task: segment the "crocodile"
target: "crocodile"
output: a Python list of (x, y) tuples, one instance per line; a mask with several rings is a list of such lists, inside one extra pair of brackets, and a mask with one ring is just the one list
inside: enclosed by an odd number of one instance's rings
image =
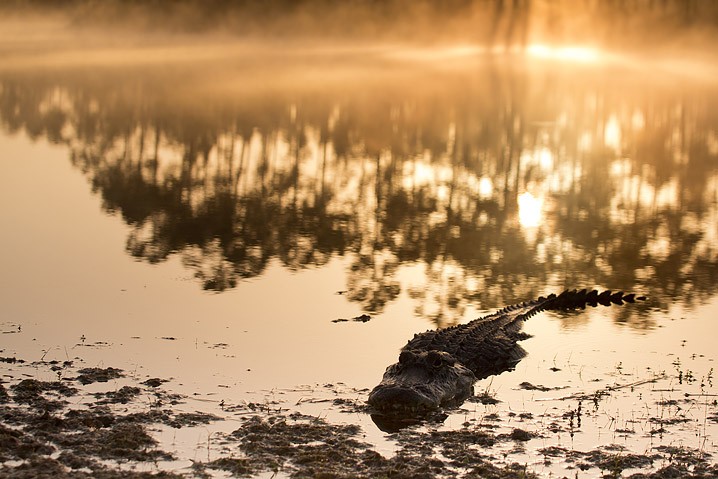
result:
[(524, 321), (543, 311), (584, 309), (588, 306), (608, 306), (647, 300), (644, 296), (620, 292), (590, 290), (570, 290), (506, 307), (494, 313), (474, 320), (468, 323), (439, 330), (431, 330), (415, 335), (401, 350), (398, 362), (387, 367), (380, 384), (369, 393), (368, 404), (376, 413), (400, 416), (418, 416), (438, 409), (458, 406), (473, 394), (473, 386), (476, 381), (514, 368), (528, 354), (517, 342), (531, 337), (521, 331)]

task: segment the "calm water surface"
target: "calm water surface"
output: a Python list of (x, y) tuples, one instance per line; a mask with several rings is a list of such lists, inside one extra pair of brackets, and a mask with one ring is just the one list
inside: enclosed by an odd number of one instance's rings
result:
[[(549, 55), (492, 57), (465, 50), (407, 51), (375, 49), (337, 58), (331, 51), (264, 60), (238, 54), (226, 61), (91, 67), (79, 61), (67, 67), (3, 69), (0, 73), (0, 281), (0, 353), (30, 360), (80, 358), (88, 364), (120, 367), (147, 376), (173, 378), (175, 386), (213, 401), (236, 402), (283, 394), (304, 396), (317, 385), (343, 383), (341, 395), (363, 397), (413, 333), (468, 321), (496, 308), (567, 288), (594, 287), (638, 292), (649, 297), (647, 304), (575, 314), (542, 314), (525, 325), (534, 337), (524, 344), (530, 355), (512, 372), (477, 383), (477, 390), (492, 390), (511, 410), (545, 410), (538, 392), (517, 389), (521, 382), (569, 387), (567, 394), (688, 371), (700, 381), (644, 387), (665, 389), (666, 397), (712, 391), (718, 298), (718, 88), (680, 69), (626, 68), (619, 62), (594, 62), (593, 53), (569, 59)], [(608, 416), (619, 423), (643, 407), (633, 396), (606, 403), (606, 414), (570, 443), (587, 449), (606, 440)], [(697, 435), (689, 426), (678, 442), (716, 452), (717, 428), (714, 421)], [(366, 417), (354, 416), (373, 441), (392, 449)], [(367, 313), (371, 322), (331, 322)], [(446, 427), (459, 427), (467, 415), (449, 417)], [(488, 413), (487, 406), (472, 405), (474, 417)], [(564, 395), (554, 390), (542, 399)]]

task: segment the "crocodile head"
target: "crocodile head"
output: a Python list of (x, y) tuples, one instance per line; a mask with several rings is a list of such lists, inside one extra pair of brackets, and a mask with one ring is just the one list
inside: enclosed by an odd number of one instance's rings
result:
[(369, 406), (383, 413), (419, 415), (443, 407), (457, 406), (473, 394), (473, 385), (476, 379), (473, 373), (461, 364), (449, 353), (435, 350), (421, 352), (409, 350), (403, 350), (400, 355), (398, 363), (393, 364), (386, 369), (381, 382), (371, 392), (368, 399)]

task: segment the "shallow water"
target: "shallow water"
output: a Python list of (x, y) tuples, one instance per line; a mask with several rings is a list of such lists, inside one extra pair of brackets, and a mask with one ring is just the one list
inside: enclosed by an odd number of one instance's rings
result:
[[(627, 68), (619, 61), (515, 53), (500, 57), (469, 49), (401, 50), (394, 47), (351, 52), (337, 62), (337, 52), (312, 52), (264, 61), (237, 50), (219, 63), (204, 57), (193, 64), (87, 66), (84, 62), (46, 69), (26, 64), (0, 71), (0, 215), (4, 226), (0, 241), (1, 354), (31, 361), (80, 358), (88, 366), (115, 366), (139, 376), (171, 378), (174, 388), (195, 397), (189, 409), (273, 399), (308, 412), (362, 425), (370, 441), (389, 454), (393, 444), (364, 414), (342, 415), (315, 398), (363, 398), (415, 332), (465, 322), (502, 306), (569, 288), (595, 288), (632, 291), (649, 296), (645, 304), (570, 314), (544, 313), (526, 323), (528, 356), (514, 371), (476, 383), (502, 401), (498, 406), (468, 404), (444, 422), (451, 429), (497, 411), (506, 428), (513, 424), (506, 411), (556, 414), (577, 408), (575, 394), (622, 386), (585, 418), (582, 429), (534, 440), (511, 457), (551, 476), (562, 469), (544, 464), (536, 449), (555, 443), (584, 450), (618, 441), (633, 450), (648, 450), (658, 441), (717, 452), (713, 379), (718, 298), (718, 89), (690, 72)], [(651, 417), (688, 415), (681, 430), (664, 439), (651, 432)], [(670, 411), (655, 404), (659, 399), (683, 399), (688, 392), (705, 403)], [(542, 392), (519, 389), (524, 381), (556, 389)], [(369, 314), (370, 322), (332, 322)], [(20, 374), (4, 364), (8, 378)], [(633, 428), (630, 438), (615, 431)]]

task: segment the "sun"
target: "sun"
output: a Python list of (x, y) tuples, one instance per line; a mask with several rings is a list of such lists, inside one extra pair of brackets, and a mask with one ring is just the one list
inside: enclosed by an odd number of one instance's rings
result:
[(577, 63), (594, 63), (600, 60), (601, 55), (598, 49), (588, 46), (575, 45), (553, 46), (535, 43), (528, 46), (526, 52), (529, 56), (541, 59), (546, 59)]

